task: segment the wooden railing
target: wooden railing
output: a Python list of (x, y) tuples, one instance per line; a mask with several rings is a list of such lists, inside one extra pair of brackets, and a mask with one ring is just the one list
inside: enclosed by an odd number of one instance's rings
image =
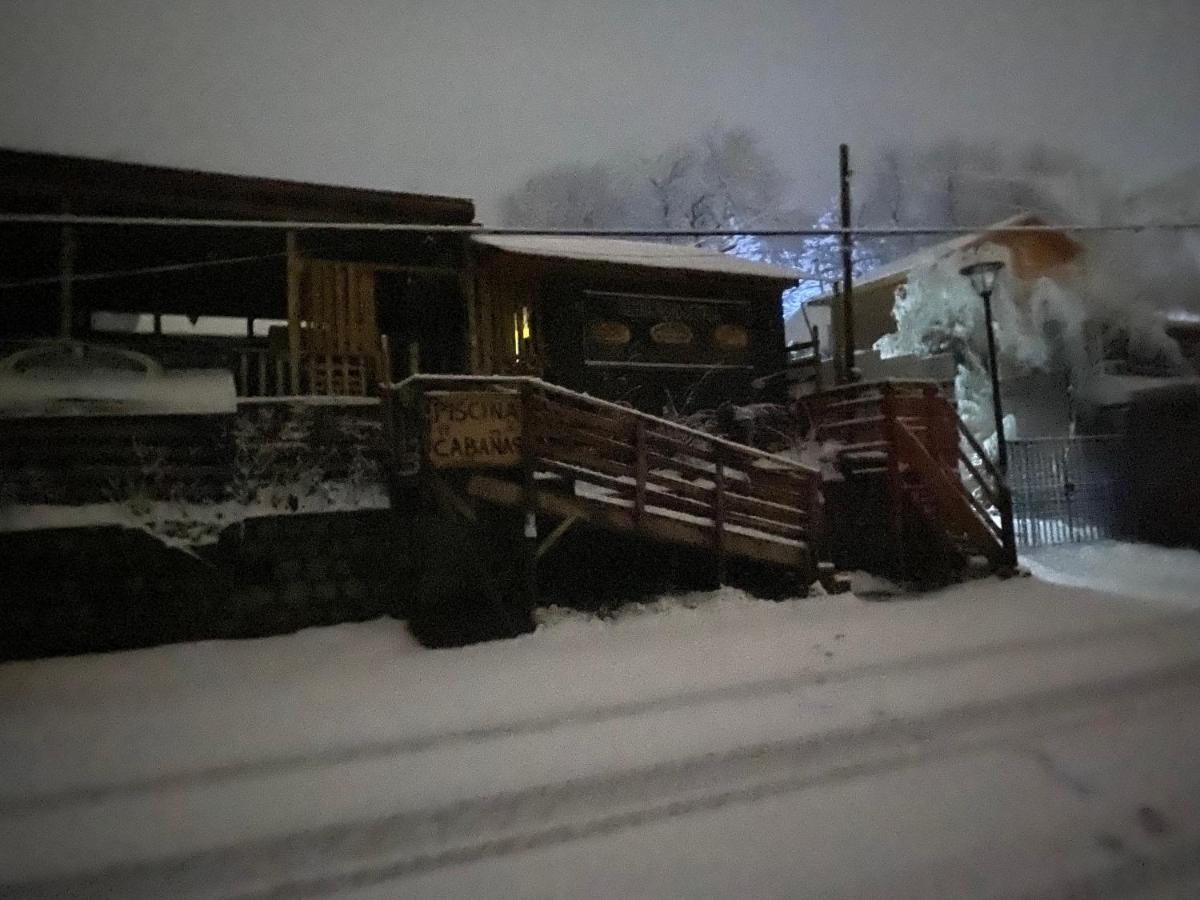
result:
[(965, 426), (937, 383), (917, 380), (892, 380), (846, 385), (803, 399), (816, 439), (841, 443), (841, 454), (878, 450), (883, 454), (895, 515), (899, 515), (900, 503), (921, 499), (946, 530), (965, 535), (976, 549), (1001, 564), (1015, 564), (1010, 493), (1003, 477), (972, 433)]
[(653, 517), (670, 517), (711, 529), (713, 550), (723, 555), (727, 533), (818, 544), (823, 538), (823, 505), (820, 472), (793, 460), (717, 437), (684, 425), (531, 378), (419, 375), (401, 384), (427, 390), (494, 388), (519, 392), (523, 409), (522, 450), (527, 466), (572, 484), (577, 495), (623, 506), (631, 512), (635, 524)]
[(890, 380), (882, 382), (862, 383), (843, 386), (806, 397), (801, 402), (807, 412), (818, 440), (839, 442), (846, 449), (886, 449), (890, 443), (887, 421), (894, 419), (902, 421), (941, 464), (953, 468), (957, 463), (959, 453), (955, 425), (957, 414), (943, 396), (940, 386), (935, 382), (915, 380)]
[(804, 342), (793, 342), (786, 346), (786, 369), (790, 381), (797, 383), (811, 382), (815, 391), (822, 391), (821, 366), (822, 361), (820, 335), (818, 327), (814, 325), (811, 330), (811, 340)]
[(709, 436), (673, 422), (623, 408), (597, 404), (592, 398), (550, 388), (530, 388), (527, 393), (526, 448), (533, 453), (539, 468), (576, 478), (582, 469), (602, 476), (596, 481), (633, 504), (635, 518), (651, 508), (710, 519), (720, 531), (728, 524), (797, 540), (811, 538), (820, 528), (820, 475), (793, 461), (779, 458), (753, 448)]
[(286, 358), (274, 352), (270, 347), (246, 345), (238, 347), (233, 351), (235, 359), (233, 371), (238, 397), (263, 397), (284, 396), (290, 393)]

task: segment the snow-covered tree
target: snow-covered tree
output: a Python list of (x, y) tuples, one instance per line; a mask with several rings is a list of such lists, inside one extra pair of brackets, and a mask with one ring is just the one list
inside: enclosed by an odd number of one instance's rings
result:
[[(1050, 221), (1101, 223), (1118, 216), (1120, 194), (1098, 169), (1079, 156), (1039, 144), (1004, 152), (994, 145), (947, 140), (925, 147), (885, 147), (867, 167), (855, 219), (863, 227), (934, 227), (967, 228), (982, 227), (1024, 212), (1033, 212)], [(937, 235), (887, 237), (873, 240), (880, 258), (889, 259), (904, 255), (937, 240)]]
[[(746, 129), (712, 125), (697, 136), (671, 145), (655, 156), (594, 164), (559, 166), (537, 175), (502, 200), (501, 213), (504, 224), (515, 227), (716, 230), (745, 229), (745, 233), (731, 237), (683, 237), (674, 240), (717, 249), (741, 257), (805, 270), (806, 263), (817, 259), (807, 240), (756, 236), (755, 229), (813, 227), (813, 215), (786, 204), (788, 185), (774, 158), (763, 148), (756, 134)], [(807, 294), (820, 293), (821, 281), (807, 282), (784, 298), (785, 313), (790, 314)]]

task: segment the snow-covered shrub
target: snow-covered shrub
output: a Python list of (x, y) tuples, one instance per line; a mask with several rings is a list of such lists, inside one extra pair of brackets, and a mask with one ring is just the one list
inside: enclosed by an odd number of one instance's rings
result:
[(369, 489), (379, 487), (384, 482), (384, 472), (378, 456), (379, 444), (382, 438), (382, 422), (347, 415), (339, 418), (336, 424), (339, 432), (349, 439), (349, 459), (346, 465), (346, 501), (352, 504), (357, 503)]
[(312, 437), (314, 413), (312, 408), (302, 404), (295, 404), (285, 407), (259, 409), (256, 415), (240, 416), (234, 427), (234, 474), (229, 488), (232, 498), (243, 504), (264, 503), (276, 509), (296, 509), (302, 499), (313, 495), (323, 488), (325, 471), (320, 452), (313, 447)]

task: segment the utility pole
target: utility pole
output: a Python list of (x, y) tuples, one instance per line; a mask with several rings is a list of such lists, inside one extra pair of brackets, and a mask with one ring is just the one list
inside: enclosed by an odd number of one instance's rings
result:
[(857, 381), (857, 373), (855, 367), (855, 336), (853, 306), (853, 243), (849, 230), (851, 226), (851, 204), (849, 150), (848, 145), (843, 143), (840, 147), (839, 157), (840, 171), (840, 206), (842, 271), (841, 292), (844, 358), (842, 363), (843, 377), (847, 383)]
[[(60, 256), (59, 260), (60, 296), (60, 338), (67, 339), (71, 338), (74, 328), (74, 312), (73, 283), (77, 245), (74, 228), (70, 224), (62, 226), (60, 233)], [(69, 207), (64, 204), (63, 213), (69, 213)]]

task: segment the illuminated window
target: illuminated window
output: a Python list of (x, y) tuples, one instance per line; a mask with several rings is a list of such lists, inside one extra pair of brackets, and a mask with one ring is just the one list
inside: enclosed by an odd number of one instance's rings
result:
[(616, 347), (628, 344), (632, 337), (630, 328), (626, 324), (619, 322), (602, 320), (593, 322), (589, 327), (589, 337), (595, 343), (603, 346)]
[(531, 313), (529, 306), (525, 306), (513, 313), (513, 347), (515, 356), (521, 356), (529, 349), (529, 342), (532, 338)]
[(683, 322), (670, 321), (657, 323), (650, 330), (651, 339), (655, 344), (672, 346), (687, 345), (693, 343), (694, 335), (692, 328)]
[(747, 329), (740, 325), (727, 323), (717, 326), (712, 332), (712, 342), (723, 349), (732, 350), (744, 350), (749, 344), (749, 335)]

